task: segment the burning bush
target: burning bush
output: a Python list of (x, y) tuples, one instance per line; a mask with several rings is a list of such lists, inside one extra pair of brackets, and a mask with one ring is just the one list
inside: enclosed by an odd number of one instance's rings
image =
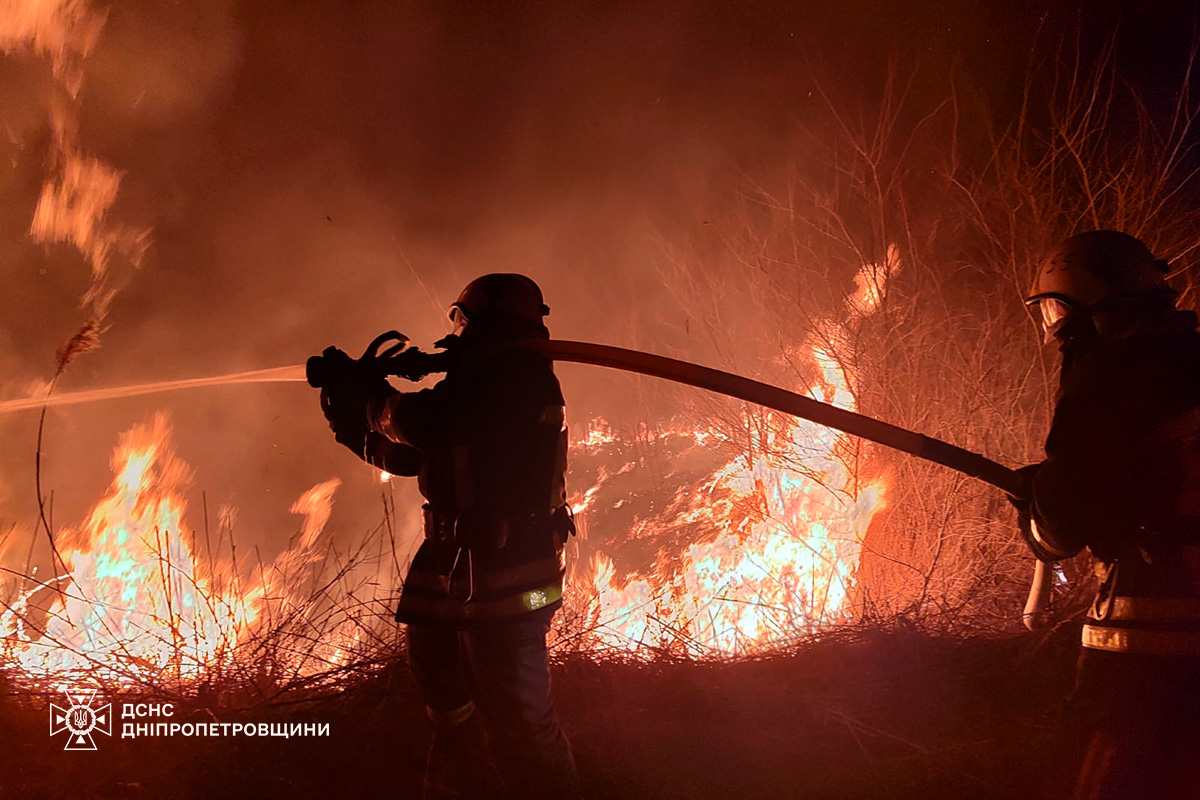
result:
[[(587, 522), (580, 550), (586, 565), (576, 563), (573, 585), (587, 623), (583, 636), (587, 646), (632, 651), (643, 656), (668, 653), (681, 656), (744, 655), (789, 645), (818, 630), (853, 619), (852, 602), (863, 539), (875, 513), (884, 505), (885, 481), (857, 472), (848, 458), (847, 438), (812, 422), (743, 408), (737, 414), (740, 431), (716, 423), (688, 428), (644, 428), (635, 443), (594, 430), (576, 447), (576, 459), (585, 460), (588, 488), (575, 509)], [(853, 411), (856, 401), (842, 369), (825, 348), (844, 334), (829, 320), (821, 329), (825, 340), (811, 339), (796, 348), (796, 358), (807, 360), (817, 379), (800, 389), (820, 401)], [(853, 315), (871, 314), (875, 304), (865, 297), (851, 302)], [(657, 456), (668, 473), (656, 475), (651, 461)]]

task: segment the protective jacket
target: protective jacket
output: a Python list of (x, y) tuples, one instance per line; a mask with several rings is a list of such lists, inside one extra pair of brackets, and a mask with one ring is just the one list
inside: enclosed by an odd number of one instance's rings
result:
[(1083, 647), (1095, 650), (1152, 655), (1200, 656), (1200, 338), (1194, 313), (1169, 311), (1137, 319), (1110, 319), (1103, 335), (1088, 325), (1082, 334), (1065, 338), (1059, 395), (1046, 447), (1047, 459), (1034, 475), (1031, 542), (1036, 554), (1045, 561), (1064, 559), (1088, 547), (1095, 556), (1100, 585), (1083, 631)]
[[(368, 437), (366, 459), (397, 475), (417, 475), (420, 491), (427, 501), (424, 507), (425, 537), (404, 584), (396, 619), (402, 622), (446, 622), (461, 626), (511, 617), (561, 604), (564, 570), (563, 551), (566, 538), (573, 529), (565, 492), (567, 438), (563, 395), (549, 359), (527, 351), (511, 349), (479, 358), (463, 358), (433, 388), (415, 392), (386, 391), (368, 404), (368, 424), (376, 436)], [(481, 344), (493, 345), (508, 339), (548, 336), (545, 328), (500, 315), (496, 319), (473, 321), (466, 335), (454, 345), (466, 353)]]

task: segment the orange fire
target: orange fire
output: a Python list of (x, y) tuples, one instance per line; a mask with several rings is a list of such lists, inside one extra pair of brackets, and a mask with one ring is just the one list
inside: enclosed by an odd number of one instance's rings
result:
[[(684, 531), (686, 543), (676, 552), (660, 549), (651, 568), (618, 576), (613, 557), (596, 553), (572, 592), (590, 598), (586, 613), (596, 645), (648, 655), (665, 650), (680, 655), (749, 654), (781, 645), (851, 617), (851, 595), (865, 534), (875, 513), (883, 507), (885, 486), (881, 478), (860, 487), (838, 451), (839, 436), (815, 424), (790, 419), (768, 430), (750, 449), (756, 456), (737, 455), (699, 484), (680, 488), (661, 513), (636, 521), (627, 538), (635, 542), (653, 532)], [(812, 355), (823, 368), (825, 382), (811, 393), (815, 399), (853, 409), (853, 403), (840, 370), (817, 349)], [(576, 514), (586, 515), (602, 487), (591, 487), (575, 503)], [(704, 430), (689, 432), (689, 438), (701, 443), (722, 434)]]
[[(113, 456), (114, 483), (81, 526), (56, 533), (60, 574), (45, 583), (28, 578), (0, 589), (0, 665), (15, 665), (27, 675), (67, 681), (86, 673), (94, 680), (124, 683), (204, 680), (243, 668), (249, 652), (255, 681), (279, 684), (291, 677), (320, 675), (347, 664), (366, 643), (384, 641), (388, 606), (401, 569), (381, 539), (376, 563), (354, 562), (329, 581), (321, 577), (328, 549), (320, 543), (339, 481), (328, 481), (311, 488), (290, 509), (305, 518), (294, 544), (267, 565), (237, 553), (230, 511), (222, 512), (214, 546), (206, 527), (203, 543), (185, 521), (190, 470), (173, 452), (164, 416), (125, 433)], [(576, 452), (605, 454), (608, 463), (571, 503), (585, 533), (590, 519), (619, 510), (627, 523), (573, 572), (569, 597), (583, 598), (581, 618), (590, 623), (584, 634), (592, 646), (649, 655), (663, 650), (677, 655), (748, 654), (778, 646), (853, 617), (855, 581), (866, 531), (885, 500), (883, 478), (866, 479), (848, 463), (842, 436), (812, 423), (776, 414), (753, 418), (748, 414), (734, 455), (717, 464), (713, 454), (728, 451), (729, 433), (708, 425), (667, 432), (681, 462), (709, 464), (705, 471), (639, 500), (632, 490), (640, 465), (637, 458), (614, 465), (610, 455), (626, 453), (621, 437), (599, 422), (576, 445)], [(842, 366), (832, 354), (844, 339), (841, 327), (828, 320), (803, 350), (817, 376), (809, 396), (853, 411), (856, 401)], [(850, 316), (870, 315), (883, 301), (885, 280), (900, 266), (891, 248), (885, 264), (865, 266), (845, 307)], [(346, 588), (349, 571), (388, 594), (364, 600)], [(629, 551), (641, 552), (641, 564), (617, 568)]]
[(4, 4), (0, 20), (0, 52), (10, 53), (26, 51), (41, 57), (48, 57), (55, 75), (72, 96), (78, 94), (82, 78), (80, 62), (94, 47), (105, 22), (104, 14), (94, 11), (86, 0), (10, 0)]
[(28, 232), (33, 241), (44, 244), (69, 244), (78, 250), (89, 263), (93, 279), (82, 304), (92, 310), (94, 319), (103, 320), (116, 291), (108, 273), (118, 260), (135, 267), (141, 263), (149, 243), (149, 229), (120, 224), (110, 213), (118, 195), (122, 172), (84, 151), (79, 130), (79, 97), (84, 81), (86, 59), (100, 38), (107, 13), (94, 9), (87, 0), (8, 0), (0, 6), (0, 53), (45, 59), (64, 92), (50, 96), (47, 107), (48, 121), (53, 134), (52, 174), (44, 181)]
[[(651, 566), (618, 572), (613, 557), (604, 551), (592, 555), (589, 568), (576, 572), (573, 593), (587, 598), (583, 612), (593, 644), (646, 656), (663, 651), (685, 656), (744, 655), (776, 647), (853, 617), (852, 594), (864, 537), (875, 514), (884, 506), (886, 484), (882, 478), (866, 481), (854, 473), (843, 456), (841, 435), (804, 420), (774, 415), (770, 425), (745, 424), (750, 443), (739, 454), (701, 480), (681, 487), (663, 510), (635, 519), (624, 540), (632, 543), (669, 531), (687, 532), (659, 548)], [(846, 301), (846, 314), (861, 317), (873, 313), (882, 301), (886, 280), (900, 268), (896, 248), (892, 245), (883, 264), (864, 266), (855, 280), (856, 290)], [(820, 376), (809, 396), (854, 411), (856, 402), (841, 364), (822, 347), (810, 343), (806, 354)], [(599, 502), (605, 482), (639, 468), (635, 461), (614, 469), (601, 469), (597, 484), (576, 496), (573, 508), (586, 527), (588, 514)], [(727, 435), (703, 427), (663, 434), (701, 447)], [(581, 450), (612, 448), (617, 440), (603, 424), (575, 444)], [(813, 341), (842, 342), (842, 328), (828, 320)], [(627, 500), (621, 495), (610, 506), (619, 509)]]
[[(237, 671), (245, 652), (260, 660), (268, 652), (273, 673), (303, 677), (335, 669), (351, 660), (387, 610), (388, 597), (372, 601), (385, 612), (365, 621), (344, 611), (364, 604), (301, 590), (317, 584), (323, 559), (322, 533), (330, 517), (338, 480), (310, 488), (290, 509), (305, 518), (294, 544), (265, 566), (237, 553), (230, 508), (219, 513), (216, 535), (189, 527), (184, 493), (191, 471), (172, 451), (168, 423), (162, 415), (126, 433), (113, 453), (113, 485), (80, 527), (56, 532), (57, 548), (66, 571), (46, 582), (26, 581), (0, 611), (0, 664), (16, 665), (25, 675), (69, 682), (86, 673), (93, 680), (121, 683), (185, 683)], [(810, 423), (788, 419), (756, 429), (765, 431), (749, 450), (758, 455), (733, 457), (702, 481), (678, 488), (660, 513), (638, 520), (622, 539), (627, 546), (661, 531), (681, 531), (684, 544), (675, 552), (659, 552), (654, 569), (618, 575), (613, 558), (597, 553), (570, 594), (590, 598), (593, 645), (649, 653), (664, 647), (682, 654), (751, 653), (847, 619), (863, 535), (884, 498), (881, 480), (860, 488), (838, 452), (839, 436)], [(823, 377), (811, 394), (818, 399), (854, 407), (840, 368), (816, 347), (811, 351)], [(604, 502), (608, 482), (637, 473), (632, 461), (606, 473), (575, 499), (574, 509), (585, 524), (593, 504)], [(687, 448), (708, 454), (726, 435), (712, 429), (671, 432)], [(621, 440), (601, 424), (575, 445), (582, 450), (618, 447)], [(394, 589), (397, 575), (378, 575), (384, 562), (365, 565), (370, 584)]]
[[(265, 653), (263, 634), (281, 631), (281, 620), (305, 620), (313, 602), (295, 590), (301, 579), (309, 578), (321, 552), (318, 540), (330, 515), (338, 480), (322, 483), (307, 491), (290, 510), (305, 517), (298, 541), (271, 564), (250, 566), (245, 553), (239, 566), (231, 526), (223, 523), (215, 546), (209, 541), (206, 556), (200, 558), (197, 537), (184, 521), (188, 506), (181, 493), (190, 479), (190, 470), (171, 450), (167, 421), (160, 414), (149, 424), (133, 428), (123, 436), (113, 455), (114, 480), (106, 497), (97, 504), (81, 527), (57, 532), (57, 548), (67, 571), (51, 581), (23, 588), (0, 615), (0, 663), (16, 664), (26, 675), (66, 679), (86, 673), (94, 680), (122, 683), (209, 678), (237, 664), (241, 648), (253, 643)], [(345, 644), (338, 629), (327, 624), (317, 644), (299, 649), (291, 642), (276, 669), (291, 674), (312, 673), (339, 663), (334, 657)]]

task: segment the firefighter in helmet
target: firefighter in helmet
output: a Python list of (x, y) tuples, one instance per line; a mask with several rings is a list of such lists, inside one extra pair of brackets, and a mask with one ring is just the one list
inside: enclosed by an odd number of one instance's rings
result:
[(1189, 775), (1197, 736), (1200, 689), (1200, 340), (1195, 313), (1176, 309), (1177, 295), (1166, 282), (1167, 267), (1135, 236), (1101, 229), (1064, 240), (1040, 266), (1028, 303), (1040, 312), (1047, 342), (1057, 342), (1062, 355), (1060, 385), (1043, 463), (1025, 469), (1028, 491), (1018, 500), (1025, 536), (1038, 559), (1056, 562), (1090, 549), (1100, 585), (1084, 624), (1073, 707), (1087, 732), (1082, 765), (1074, 776), (1077, 797), (1146, 798), (1200, 796), (1200, 781)]
[(458, 359), (435, 387), (415, 392), (397, 392), (381, 378), (372, 386), (332, 386), (323, 391), (323, 406), (337, 439), (365, 460), (396, 475), (416, 476), (423, 497), (425, 538), (405, 580), (396, 618), (405, 624), (411, 665), (434, 729), (424, 785), (425, 798), (494, 797), (499, 791), (513, 797), (573, 798), (580, 794), (571, 748), (560, 727), (551, 699), (546, 639), (553, 614), (562, 603), (564, 541), (573, 530), (564, 484), (567, 444), (563, 395), (549, 359), (527, 350), (502, 348), (504, 341), (550, 337), (542, 319), (550, 312), (535, 281), (520, 274), (489, 274), (472, 281), (448, 311), (455, 331), (438, 345), (465, 353), (485, 347), (494, 351), (484, 357)]

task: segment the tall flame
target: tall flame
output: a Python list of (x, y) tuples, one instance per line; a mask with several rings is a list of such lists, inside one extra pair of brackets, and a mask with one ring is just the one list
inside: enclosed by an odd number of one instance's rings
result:
[[(847, 464), (841, 435), (810, 422), (773, 416), (769, 425), (747, 423), (748, 441), (742, 452), (700, 481), (681, 488), (661, 512), (636, 520), (624, 541), (644, 540), (661, 531), (688, 531), (681, 546), (676, 538), (658, 550), (653, 565), (619, 574), (612, 556), (604, 552), (593, 554), (589, 568), (576, 578), (575, 589), (589, 598), (585, 611), (595, 643), (643, 655), (664, 651), (683, 655), (748, 654), (784, 644), (852, 617), (852, 594), (864, 537), (875, 514), (884, 506), (886, 484), (882, 478), (864, 481)], [(857, 404), (843, 367), (826, 346), (808, 343), (805, 354), (819, 376), (809, 396), (852, 411)], [(855, 279), (856, 290), (845, 302), (850, 317), (864, 317), (879, 309), (886, 281), (899, 267), (898, 251), (891, 245), (883, 264), (866, 264)], [(576, 497), (573, 510), (584, 518), (598, 501), (605, 481), (638, 468), (632, 461), (616, 469), (601, 470), (600, 482)], [(601, 425), (576, 444), (584, 450), (613, 446), (612, 433)], [(725, 438), (720, 432), (703, 427), (668, 434), (703, 443)], [(843, 328), (827, 320), (813, 340), (836, 345), (845, 341)]]
[[(95, 679), (127, 683), (168, 678), (186, 680), (210, 674), (234, 663), (240, 646), (259, 632), (267, 618), (294, 614), (304, 601), (291, 593), (296, 579), (317, 558), (319, 537), (329, 519), (338, 480), (322, 483), (305, 493), (291, 509), (305, 517), (297, 545), (281, 554), (269, 568), (239, 569), (231, 526), (221, 534), (228, 536), (228, 556), (221, 557), (211, 546), (206, 558), (198, 557), (196, 541), (185, 522), (187, 507), (181, 493), (191, 478), (190, 470), (172, 451), (166, 418), (159, 414), (148, 425), (139, 425), (123, 435), (112, 459), (114, 478), (108, 492), (79, 528), (60, 531), (56, 539), (68, 572), (47, 583), (24, 588), (0, 616), (0, 662), (17, 663), (27, 675), (64, 677), (85, 673)], [(326, 663), (311, 649), (312, 664), (290, 664), (293, 669), (315, 669)]]

